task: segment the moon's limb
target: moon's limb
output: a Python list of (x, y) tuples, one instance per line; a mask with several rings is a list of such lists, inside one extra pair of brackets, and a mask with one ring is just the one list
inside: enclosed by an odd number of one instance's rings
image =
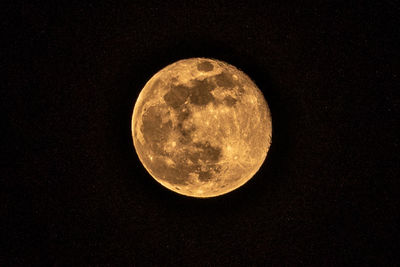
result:
[(193, 58), (179, 61), (164, 68), (151, 78), (141, 92), (135, 105), (132, 120), (132, 134), (135, 147), (140, 160), (148, 171), (159, 183), (180, 194), (197, 197), (211, 197), (227, 193), (243, 185), (256, 173), (264, 161), (270, 146), (272, 128), (269, 108), (261, 92), (248, 76), (234, 67), (222, 61), (200, 58)]

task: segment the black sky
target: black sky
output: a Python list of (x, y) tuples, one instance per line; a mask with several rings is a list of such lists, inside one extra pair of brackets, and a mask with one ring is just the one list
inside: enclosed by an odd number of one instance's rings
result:
[[(214, 1), (162, 3), (147, 1), (98, 1), (90, 5), (79, 1), (4, 4), (1, 10), (1, 72), (6, 75), (2, 81), (1, 106), (6, 116), (2, 131), (2, 166), (0, 204), (2, 227), (0, 265), (52, 265), (63, 266), (107, 264), (228, 266), (241, 265), (397, 265), (395, 246), (398, 236), (399, 137), (395, 127), (399, 120), (399, 3), (388, 1), (279, 1), (256, 4)], [(165, 190), (149, 176), (138, 160), (131, 141), (130, 122), (134, 101), (147, 80), (161, 68), (179, 59), (198, 56), (215, 58), (229, 62), (247, 73), (263, 92), (270, 106), (273, 119), (273, 141), (266, 162), (252, 180), (240, 189), (222, 197), (203, 200), (184, 197)]]

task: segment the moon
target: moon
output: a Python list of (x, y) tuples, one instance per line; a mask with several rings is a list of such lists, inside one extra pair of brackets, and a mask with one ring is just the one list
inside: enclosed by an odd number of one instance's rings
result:
[(179, 194), (200, 198), (215, 197), (235, 190), (250, 180), (263, 164), (271, 143), (272, 123), (269, 107), (262, 93), (251, 79), (243, 72), (226, 62), (207, 58), (192, 58), (180, 60), (167, 66), (155, 74), (145, 85), (138, 97), (133, 110), (131, 129), (135, 149), (140, 160), (145, 168), (155, 180), (165, 187)]

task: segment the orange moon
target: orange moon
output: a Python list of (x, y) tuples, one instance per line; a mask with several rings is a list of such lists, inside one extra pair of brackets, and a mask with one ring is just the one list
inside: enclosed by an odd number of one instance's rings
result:
[(165, 187), (177, 193), (188, 196), (202, 198), (218, 196), (233, 191), (250, 180), (263, 164), (271, 143), (272, 125), (269, 107), (261, 92), (252, 80), (243, 72), (226, 62), (205, 58), (191, 58), (181, 60), (167, 66), (155, 74), (146, 84), (140, 93), (134, 107), (131, 128), (135, 149), (140, 160), (145, 168), (155, 180)]

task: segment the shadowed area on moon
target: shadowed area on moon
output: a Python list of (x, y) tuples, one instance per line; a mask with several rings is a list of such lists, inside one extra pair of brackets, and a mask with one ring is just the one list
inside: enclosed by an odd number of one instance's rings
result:
[(209, 62), (207, 61), (203, 61), (205, 62), (202, 62), (197, 65), (197, 69), (200, 71), (209, 72), (207, 71), (212, 71), (214, 69), (213, 65)]
[[(195, 130), (195, 125), (188, 129), (184, 129), (182, 125), (184, 121), (188, 119), (192, 113), (188, 105), (183, 104), (188, 100), (191, 103), (196, 105), (203, 106), (216, 99), (209, 93), (214, 87), (208, 80), (196, 81), (194, 87), (188, 87), (180, 85), (176, 86), (172, 86), (169, 92), (164, 97), (166, 105), (178, 110), (185, 105), (184, 111), (180, 112), (177, 118), (177, 127), (173, 128), (171, 120), (164, 122), (159, 112), (160, 109), (166, 108), (166, 106), (157, 107), (152, 106), (144, 113), (142, 118), (143, 122), (141, 130), (145, 139), (151, 150), (157, 154), (173, 158), (177, 165), (182, 166), (178, 169), (170, 166), (163, 160), (157, 160), (152, 162), (160, 176), (165, 176), (165, 180), (178, 184), (184, 184), (186, 181), (186, 176), (190, 173), (197, 173), (202, 181), (211, 179), (212, 173), (208, 171), (201, 170), (200, 163), (209, 164), (211, 169), (218, 173), (219, 168), (216, 163), (220, 160), (222, 148), (211, 146), (209, 142), (193, 142), (191, 135)], [(189, 145), (193, 148), (185, 151), (184, 157), (177, 156), (172, 153), (168, 153), (164, 150), (163, 145), (167, 140), (166, 138), (171, 131), (177, 131), (180, 135), (178, 146), (183, 145)], [(186, 164), (189, 159), (192, 164)]]
[[(167, 72), (160, 76), (149, 86), (143, 90), (145, 96), (141, 103), (136, 104), (141, 107), (138, 113), (142, 122), (139, 130), (145, 143), (135, 140), (135, 146), (142, 162), (152, 175), (160, 181), (164, 181), (174, 186), (176, 190), (187, 190), (182, 194), (197, 195), (193, 190), (201, 189), (199, 194), (204, 191), (201, 187), (206, 184), (216, 186), (205, 190), (211, 190), (204, 195), (219, 195), (218, 191), (228, 192), (237, 187), (242, 178), (248, 179), (249, 172), (253, 172), (256, 165), (260, 166), (265, 157), (264, 152), (248, 156), (242, 154), (249, 153), (250, 147), (245, 151), (240, 151), (238, 143), (246, 145), (241, 139), (245, 140), (253, 138), (261, 133), (256, 128), (252, 131), (246, 121), (251, 119), (255, 110), (265, 121), (268, 113), (258, 111), (261, 107), (254, 105), (253, 112), (240, 112), (247, 105), (242, 98), (245, 93), (243, 81), (235, 77), (226, 69), (216, 65), (204, 59), (194, 65), (195, 69), (199, 74), (184, 82)], [(268, 138), (263, 137), (261, 141), (265, 140), (264, 149), (269, 146)], [(162, 99), (144, 107), (146, 103), (159, 98)], [(234, 185), (233, 189), (227, 190), (223, 188)], [(227, 158), (235, 153), (235, 158)], [(240, 163), (237, 159), (242, 159), (244, 163)], [(137, 139), (137, 132), (132, 135)], [(240, 125), (248, 128), (240, 129)], [(136, 121), (133, 129), (138, 125)], [(240, 108), (236, 105), (241, 102)], [(236, 149), (234, 153), (229, 150)]]

